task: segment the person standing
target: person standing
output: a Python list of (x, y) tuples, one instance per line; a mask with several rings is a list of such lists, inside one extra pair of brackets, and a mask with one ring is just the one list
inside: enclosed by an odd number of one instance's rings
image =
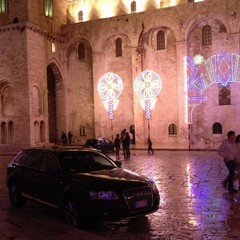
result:
[(121, 142), (119, 134), (117, 134), (115, 139), (114, 140), (115, 150), (116, 156), (116, 160), (119, 160), (120, 158), (119, 154), (120, 150), (120, 140)]
[(70, 130), (68, 133), (68, 142), (70, 146), (72, 143), (73, 134), (72, 134)]
[(234, 189), (233, 185), (235, 172), (236, 168), (236, 164), (235, 159), (237, 155), (237, 146), (235, 142), (235, 137), (236, 139), (235, 132), (233, 131), (229, 131), (227, 135), (227, 139), (223, 140), (223, 141), (219, 147), (218, 149), (218, 153), (223, 159), (225, 164), (228, 169), (229, 173), (227, 178), (223, 181), (223, 185), (226, 186), (228, 183), (228, 188), (229, 192), (233, 192), (235, 193), (239, 191), (235, 189)]
[(130, 137), (128, 132), (126, 132), (126, 135), (124, 140), (123, 141), (124, 154), (124, 158), (130, 158)]
[(238, 181), (238, 189), (240, 192), (240, 135), (237, 135), (235, 142), (236, 142), (237, 148), (237, 156), (235, 160), (236, 164), (237, 177)]
[(125, 142), (126, 134), (126, 129), (123, 129), (121, 133), (121, 140), (120, 140), (122, 144), (122, 147), (124, 158), (126, 158), (126, 146)]
[(63, 146), (66, 146), (67, 144), (67, 137), (66, 133), (62, 131), (61, 138)]
[(152, 142), (149, 136), (148, 141), (148, 154), (152, 153), (153, 155)]

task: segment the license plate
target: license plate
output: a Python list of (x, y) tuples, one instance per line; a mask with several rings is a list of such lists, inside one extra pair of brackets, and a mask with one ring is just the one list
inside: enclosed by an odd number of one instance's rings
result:
[(139, 200), (141, 201), (136, 201), (135, 204), (135, 208), (137, 208), (146, 207), (147, 205), (147, 200)]

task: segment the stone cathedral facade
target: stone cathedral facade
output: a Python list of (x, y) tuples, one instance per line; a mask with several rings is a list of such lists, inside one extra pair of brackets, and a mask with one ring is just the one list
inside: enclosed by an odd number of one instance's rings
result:
[[(0, 153), (15, 152), (27, 146), (48, 146), (61, 142), (61, 131), (72, 131), (74, 144), (81, 145), (89, 138), (105, 136), (111, 139), (124, 129), (134, 134), (135, 146), (139, 148), (146, 148), (149, 135), (156, 149), (216, 149), (229, 130), (234, 130), (240, 135), (240, 0), (139, 0), (135, 1), (123, 0), (0, 0)], [(113, 102), (110, 116), (106, 103), (110, 99), (103, 99), (107, 94), (99, 83), (102, 78), (106, 88), (112, 89), (108, 80), (117, 75), (116, 83), (121, 85), (121, 90), (113, 89)], [(149, 73), (144, 86), (143, 95), (137, 93), (136, 80), (144, 77), (144, 73)], [(161, 86), (151, 86), (151, 72), (157, 75)], [(147, 91), (156, 91), (157, 95), (150, 99), (143, 98)], [(143, 107), (142, 102), (150, 104), (150, 108)]]

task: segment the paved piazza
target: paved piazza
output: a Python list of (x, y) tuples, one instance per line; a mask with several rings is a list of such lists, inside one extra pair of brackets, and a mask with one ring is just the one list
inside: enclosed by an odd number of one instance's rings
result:
[(7, 190), (5, 184), (5, 169), (12, 156), (0, 156), (0, 240), (70, 240), (80, 239), (93, 240), (95, 239), (126, 240), (162, 240), (190, 239), (199, 240), (217, 240), (240, 239), (240, 193), (236, 194), (230, 194), (223, 187), (221, 183), (227, 174), (227, 170), (222, 160), (215, 151), (155, 151), (154, 155), (148, 155), (146, 151), (142, 150), (132, 150), (130, 160), (122, 159), (123, 167), (151, 177), (155, 179), (159, 189), (161, 198), (161, 204), (159, 210), (153, 214), (130, 221), (126, 221), (110, 223), (94, 223), (88, 227), (85, 231), (73, 228), (64, 223), (60, 214), (55, 210), (29, 202), (25, 207), (20, 209), (11, 207), (8, 202)]

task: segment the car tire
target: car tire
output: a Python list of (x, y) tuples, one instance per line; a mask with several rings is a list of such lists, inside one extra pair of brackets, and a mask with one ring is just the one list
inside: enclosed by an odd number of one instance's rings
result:
[(86, 211), (83, 208), (86, 206), (80, 207), (79, 201), (74, 197), (67, 197), (64, 202), (64, 215), (66, 223), (74, 227), (80, 228), (84, 228), (87, 226), (88, 222)]
[(21, 194), (21, 193), (18, 188), (16, 184), (12, 183), (11, 183), (8, 188), (9, 190), (9, 200), (11, 205), (16, 207), (20, 207), (24, 205), (25, 205), (26, 201)]

